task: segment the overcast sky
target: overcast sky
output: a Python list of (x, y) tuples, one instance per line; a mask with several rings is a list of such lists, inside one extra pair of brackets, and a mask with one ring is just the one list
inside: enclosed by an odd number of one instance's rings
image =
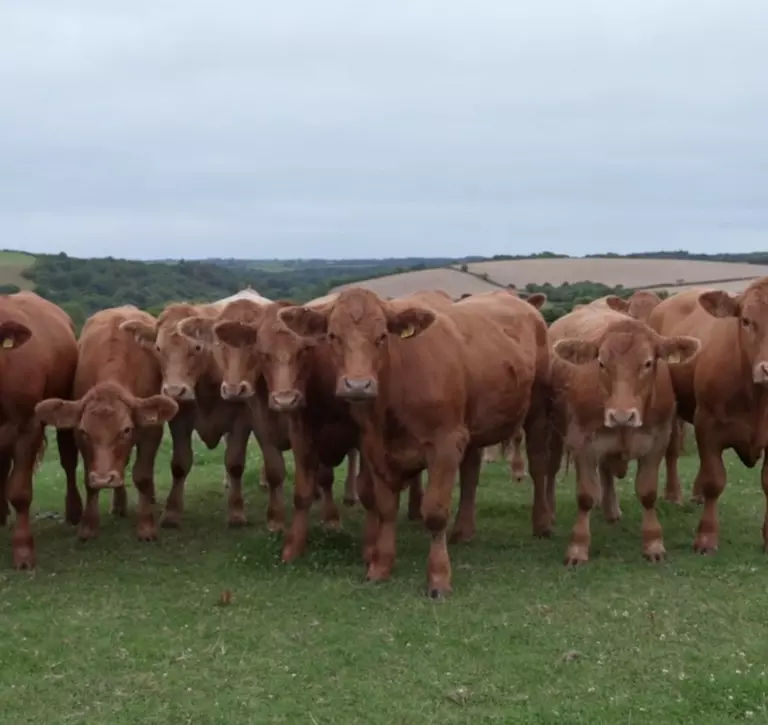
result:
[(389, 2), (324, 0), (128, 0), (18, 0), (0, 6), (0, 247), (86, 256), (169, 257), (338, 257), (520, 253), (548, 250), (575, 254), (685, 248), (705, 252), (768, 249), (768, 1), (759, 0), (393, 0)]

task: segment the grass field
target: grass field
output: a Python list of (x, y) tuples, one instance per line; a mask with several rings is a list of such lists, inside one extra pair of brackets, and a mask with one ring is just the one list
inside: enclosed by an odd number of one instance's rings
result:
[(35, 256), (13, 251), (0, 251), (0, 285), (7, 284), (12, 284), (16, 285), (22, 289), (32, 289), (35, 284), (21, 276), (21, 272), (31, 266), (35, 260)]
[[(38, 570), (33, 574), (11, 572), (8, 531), (3, 539), (4, 566), (0, 571), (0, 712), (5, 723), (76, 725), (259, 723), (404, 725), (512, 723), (719, 723), (768, 721), (766, 656), (768, 568), (759, 544), (763, 505), (758, 471), (748, 471), (729, 456), (730, 485), (721, 508), (722, 549), (714, 558), (695, 557), (690, 548), (699, 510), (660, 504), (669, 561), (661, 565), (646, 564), (640, 556), (639, 509), (628, 483), (619, 487), (625, 518), (613, 527), (594, 515), (592, 561), (580, 570), (566, 571), (561, 563), (575, 510), (572, 481), (560, 484), (557, 534), (551, 542), (532, 539), (529, 526), (529, 485), (510, 484), (501, 463), (485, 467), (478, 505), (478, 531), (474, 543), (453, 547), (454, 596), (439, 604), (423, 596), (427, 538), (421, 527), (402, 519), (394, 580), (379, 586), (364, 585), (359, 543), (361, 509), (344, 510), (345, 531), (333, 533), (314, 527), (306, 557), (290, 567), (279, 564), (280, 542), (262, 528), (265, 494), (257, 488), (257, 453), (250, 453), (246, 504), (254, 527), (229, 531), (224, 524), (221, 453), (197, 449), (183, 529), (162, 532), (157, 544), (140, 544), (134, 537), (135, 492), (131, 491), (129, 520), (115, 520), (105, 512), (99, 539), (79, 544), (72, 529), (51, 516), (63, 510), (63, 480), (52, 445), (36, 482)], [(158, 490), (164, 496), (169, 484), (167, 443), (158, 464)], [(697, 459), (689, 455), (681, 463), (688, 490)], [(219, 604), (224, 590), (232, 591), (231, 605)]]

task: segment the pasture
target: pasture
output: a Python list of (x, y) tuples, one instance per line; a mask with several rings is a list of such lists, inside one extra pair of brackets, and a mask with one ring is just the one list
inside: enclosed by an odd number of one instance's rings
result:
[(21, 272), (30, 267), (35, 261), (35, 257), (21, 252), (11, 251), (0, 251), (0, 285), (12, 284), (17, 286), (22, 289), (33, 289), (34, 283), (21, 276)]
[[(0, 709), (4, 722), (31, 725), (282, 723), (316, 725), (363, 723), (370, 725), (609, 723), (719, 723), (768, 721), (765, 600), (768, 576), (760, 535), (764, 505), (757, 469), (749, 471), (728, 453), (729, 486), (721, 502), (722, 550), (713, 558), (695, 556), (690, 548), (700, 509), (659, 504), (669, 559), (659, 566), (640, 559), (639, 510), (629, 480), (617, 484), (625, 518), (611, 526), (594, 512), (592, 560), (580, 570), (564, 570), (562, 560), (575, 512), (573, 480), (560, 481), (555, 538), (546, 542), (531, 538), (529, 517), (530, 483), (512, 484), (502, 463), (485, 466), (478, 498), (478, 532), (472, 544), (452, 546), (454, 595), (447, 602), (432, 602), (423, 595), (428, 535), (401, 513), (394, 580), (378, 586), (364, 585), (360, 549), (361, 508), (342, 509), (343, 532), (312, 529), (307, 556), (289, 567), (279, 563), (280, 539), (266, 533), (263, 523), (266, 495), (258, 486), (258, 452), (251, 442), (246, 479), (246, 507), (253, 526), (238, 530), (226, 529), (221, 450), (210, 452), (197, 445), (182, 529), (161, 531), (158, 543), (142, 544), (134, 537), (135, 491), (129, 490), (129, 519), (112, 519), (102, 493), (102, 531), (95, 541), (79, 544), (72, 528), (62, 522), (64, 482), (52, 440), (36, 482), (34, 509), (39, 568), (32, 574), (11, 571), (9, 532), (3, 532), (0, 577)], [(157, 464), (159, 502), (168, 491), (170, 445), (166, 440)], [(695, 453), (681, 458), (681, 473), (687, 498), (697, 461)]]

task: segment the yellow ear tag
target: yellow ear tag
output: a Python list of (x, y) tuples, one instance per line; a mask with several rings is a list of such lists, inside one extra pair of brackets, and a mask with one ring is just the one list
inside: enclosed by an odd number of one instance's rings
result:
[(413, 325), (409, 325), (408, 327), (404, 329), (401, 333), (401, 338), (405, 339), (410, 337), (414, 335), (415, 334), (415, 330)]
[(14, 338), (12, 337), (7, 337), (3, 339), (2, 346), (5, 349), (9, 349), (14, 347)]
[(681, 362), (681, 358), (680, 353), (674, 353), (667, 356), (667, 362), (670, 364), (677, 364)]

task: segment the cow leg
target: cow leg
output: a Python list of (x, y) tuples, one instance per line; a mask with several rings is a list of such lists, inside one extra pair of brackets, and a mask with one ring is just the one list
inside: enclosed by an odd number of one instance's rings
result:
[(350, 507), (354, 506), (357, 501), (356, 484), (356, 473), (358, 465), (358, 453), (357, 449), (351, 449), (347, 455), (347, 474), (345, 479), (344, 496), (344, 505)]
[(396, 542), (397, 516), (399, 505), (400, 488), (395, 481), (383, 478), (378, 470), (373, 476), (373, 484), (378, 520), (377, 536), (372, 559), (369, 564), (366, 580), (373, 582), (379, 582), (390, 578), (396, 555)]
[(142, 429), (137, 442), (135, 461), (132, 470), (132, 479), (138, 493), (137, 520), (137, 536), (139, 540), (147, 542), (157, 540), (157, 529), (154, 516), (153, 506), (155, 498), (154, 465), (157, 453), (162, 441), (163, 429), (160, 425)]
[(11, 455), (8, 453), (0, 453), (0, 526), (6, 525), (9, 513), (9, 509), (6, 490), (7, 486), (7, 481), (11, 467)]
[(614, 476), (609, 467), (605, 464), (599, 465), (599, 474), (601, 489), (601, 502), (605, 520), (609, 523), (613, 523), (617, 522), (621, 519), (622, 513), (618, 501), (616, 493)]
[(168, 528), (176, 528), (180, 525), (184, 507), (185, 482), (193, 463), (194, 458), (191, 440), (193, 429), (193, 420), (185, 414), (181, 414), (172, 419), (169, 423), (172, 439), (172, 458), (171, 462), (172, 484), (171, 489), (167, 497), (160, 523), (161, 527)]
[(768, 449), (765, 449), (763, 455), (763, 463), (761, 473), (761, 480), (763, 492), (766, 500), (766, 510), (764, 518), (763, 531), (763, 538), (764, 552), (768, 554)]
[(114, 516), (122, 518), (127, 517), (127, 491), (125, 487), (119, 487), (121, 488), (114, 489), (112, 493), (112, 501), (110, 513)]
[(84, 542), (92, 539), (97, 536), (100, 526), (100, 517), (99, 504), (100, 490), (91, 488), (88, 482), (88, 473), (86, 469), (84, 472), (84, 482), (86, 493), (85, 507), (78, 528), (78, 539)]
[(568, 566), (575, 566), (587, 562), (589, 557), (589, 547), (591, 542), (590, 515), (598, 496), (597, 464), (592, 457), (580, 452), (573, 455), (576, 472), (577, 505), (578, 509), (576, 521), (572, 530), (571, 540), (567, 549), (564, 564)]
[(365, 459), (360, 457), (360, 467), (356, 482), (357, 496), (365, 511), (365, 519), (363, 529), (363, 558), (366, 564), (370, 566), (374, 560), (379, 527), (379, 517), (376, 502), (373, 480), (365, 463)]
[(228, 527), (235, 528), (245, 526), (247, 521), (244, 509), (244, 502), (242, 488), (242, 484), (247, 450), (247, 446), (251, 431), (248, 416), (242, 415), (234, 419), (233, 426), (226, 439), (225, 460), (225, 465), (228, 481)]
[(476, 493), (482, 462), (482, 454), (481, 449), (472, 447), (467, 449), (461, 464), (459, 472), (460, 488), (460, 500), (459, 505), (450, 539), (450, 543), (469, 542), (475, 534)]
[(317, 490), (318, 473), (319, 463), (317, 454), (314, 450), (310, 431), (305, 427), (303, 421), (292, 418), (290, 426), (290, 439), (295, 461), (294, 504), (293, 516), (287, 535), (282, 555), (282, 560), (289, 563), (304, 552), (308, 535), (310, 510)]
[(15, 511), (16, 517), (12, 537), (12, 561), (14, 569), (32, 569), (37, 565), (30, 522), (29, 511), (33, 496), (33, 475), (38, 454), (43, 444), (43, 430), (41, 426), (32, 424), (30, 429), (22, 433), (14, 445), (12, 467), (6, 483), (8, 501)]
[(83, 511), (83, 503), (77, 484), (78, 449), (75, 441), (74, 432), (70, 429), (57, 429), (56, 434), (60, 465), (65, 472), (66, 482), (65, 513), (65, 521), (72, 525), (76, 525), (80, 522)]
[(284, 496), (284, 482), (286, 473), (284, 457), (280, 450), (272, 443), (261, 445), (264, 463), (262, 470), (267, 482), (269, 495), (266, 515), (268, 531), (275, 533), (284, 531), (285, 521)]
[(521, 482), (525, 479), (526, 472), (524, 459), (522, 450), (523, 440), (523, 433), (520, 431), (512, 437), (508, 443), (507, 454), (507, 460), (510, 470), (511, 480)]
[(501, 450), (501, 444), (495, 444), (497, 445), (488, 446), (483, 449), (482, 461), (485, 465), (485, 463), (491, 463), (495, 462), (499, 460), (501, 456), (500, 452)]
[(653, 451), (639, 460), (635, 482), (636, 494), (643, 508), (641, 528), (642, 548), (643, 556), (650, 561), (657, 562), (662, 561), (666, 553), (663, 541), (662, 528), (657, 516), (656, 505), (658, 490), (658, 476), (663, 450)]
[(550, 438), (549, 399), (548, 389), (536, 382), (533, 388), (530, 407), (524, 423), (525, 441), (528, 460), (529, 473), (533, 481), (532, 525), (534, 537), (551, 537), (555, 511), (555, 477), (549, 475)]
[(694, 551), (701, 554), (709, 554), (717, 550), (719, 542), (719, 526), (717, 506), (718, 500), (726, 485), (726, 471), (722, 459), (722, 448), (706, 429), (698, 422), (695, 426), (695, 431), (700, 460), (699, 468), (694, 484), (694, 492), (698, 486), (704, 498), (704, 507), (694, 543)]
[(668, 445), (665, 454), (666, 480), (664, 497), (666, 500), (676, 504), (682, 504), (683, 498), (678, 472), (678, 460), (681, 452), (682, 442), (682, 428), (680, 419), (676, 419), (673, 425)]
[[(556, 486), (557, 477), (561, 466), (565, 447), (563, 437), (561, 432), (562, 428), (557, 428), (553, 426), (548, 438), (547, 483), (547, 496), (550, 503), (551, 522), (554, 526), (555, 518), (554, 493)], [(567, 464), (569, 457), (567, 449), (565, 452)]]
[(409, 488), (408, 509), (407, 516), (410, 521), (422, 521), (421, 509), (422, 505), (423, 497), (421, 485), (421, 474), (417, 474), (409, 479), (408, 488)]
[[(427, 575), (428, 581), (427, 591), (430, 598), (438, 599), (452, 592), (451, 581), (452, 574), (450, 558), (448, 553), (446, 531), (450, 510), (452, 492), (460, 466), (466, 454), (466, 448), (469, 436), (466, 428), (459, 428), (435, 438), (434, 450), (428, 457), (428, 484), (423, 497), (422, 514), (424, 522), (431, 535), (432, 540), (429, 554)], [(394, 531), (391, 541), (394, 545)]]
[(335, 502), (333, 495), (334, 472), (332, 467), (321, 464), (318, 466), (317, 479), (317, 486), (321, 492), (323, 504), (323, 512), (322, 516), (324, 525), (333, 529), (340, 529), (342, 525), (338, 507)]

